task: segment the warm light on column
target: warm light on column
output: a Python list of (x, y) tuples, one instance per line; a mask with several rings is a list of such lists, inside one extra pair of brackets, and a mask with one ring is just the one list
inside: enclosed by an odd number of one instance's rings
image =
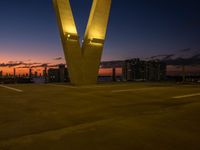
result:
[(91, 39), (90, 40), (90, 44), (99, 45), (100, 45), (100, 46), (104, 44), (104, 40), (103, 39), (93, 38)]
[(71, 33), (64, 33), (64, 35), (67, 41), (78, 41), (79, 40), (79, 36), (77, 34)]

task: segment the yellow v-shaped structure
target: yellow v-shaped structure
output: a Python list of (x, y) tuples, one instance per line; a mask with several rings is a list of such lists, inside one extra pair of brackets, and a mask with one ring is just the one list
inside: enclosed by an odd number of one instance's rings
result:
[(80, 85), (95, 84), (97, 80), (98, 72), (102, 53), (106, 34), (110, 11), (111, 5), (111, 0), (93, 0), (93, 2), (87, 27), (85, 32), (84, 39), (82, 44), (80, 44), (79, 37), (75, 23), (72, 11), (69, 0), (53, 0), (54, 5), (56, 12), (58, 22), (62, 41), (64, 51), (69, 73), (70, 79), (72, 84), (76, 85)]

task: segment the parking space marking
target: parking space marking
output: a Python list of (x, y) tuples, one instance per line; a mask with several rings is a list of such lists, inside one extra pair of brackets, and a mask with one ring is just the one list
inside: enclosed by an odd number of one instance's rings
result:
[(191, 94), (183, 95), (173, 97), (174, 99), (178, 99), (190, 97), (200, 96), (200, 93), (195, 93)]
[(8, 86), (2, 85), (0, 85), (0, 87), (4, 88), (18, 92), (24, 92), (22, 90), (14, 88)]
[(129, 92), (139, 91), (146, 90), (152, 90), (162, 88), (160, 87), (151, 87), (147, 88), (143, 88), (133, 89), (135, 88), (131, 89), (126, 89), (116, 90), (112, 90), (111, 93), (116, 93)]
[(71, 85), (67, 85), (55, 84), (45, 84), (47, 85), (56, 87), (60, 87), (69, 88), (76, 89), (77, 87)]

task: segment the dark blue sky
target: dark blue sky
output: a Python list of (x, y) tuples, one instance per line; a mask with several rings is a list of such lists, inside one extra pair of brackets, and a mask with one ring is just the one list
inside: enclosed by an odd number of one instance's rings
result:
[[(182, 49), (189, 48), (199, 50), (200, 48), (200, 2), (197, 0), (120, 0), (113, 0), (110, 19), (105, 47), (103, 56), (103, 60), (123, 59), (135, 57), (143, 57), (143, 58), (155, 55), (175, 53)], [(50, 61), (56, 57), (63, 56), (56, 19), (51, 0), (0, 0), (0, 60), (23, 60), (28, 59)], [(89, 15), (92, 0), (71, 0), (73, 10), (78, 30), (81, 36), (83, 36)]]

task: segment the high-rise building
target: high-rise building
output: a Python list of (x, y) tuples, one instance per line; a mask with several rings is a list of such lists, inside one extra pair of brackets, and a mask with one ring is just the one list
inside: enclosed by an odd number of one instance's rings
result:
[(125, 60), (123, 67), (123, 76), (124, 80), (130, 81), (137, 80), (145, 80), (146, 76), (145, 72), (146, 68), (146, 62), (136, 58), (136, 59)]
[(156, 81), (165, 80), (166, 76), (166, 64), (162, 62), (161, 62), (158, 60), (151, 60), (153, 61), (148, 61), (146, 67), (147, 80), (152, 81)]
[(123, 70), (123, 79), (126, 81), (157, 81), (164, 80), (166, 75), (166, 64), (159, 61), (160, 60), (145, 61), (138, 59), (129, 59), (131, 60), (126, 60), (124, 61)]

